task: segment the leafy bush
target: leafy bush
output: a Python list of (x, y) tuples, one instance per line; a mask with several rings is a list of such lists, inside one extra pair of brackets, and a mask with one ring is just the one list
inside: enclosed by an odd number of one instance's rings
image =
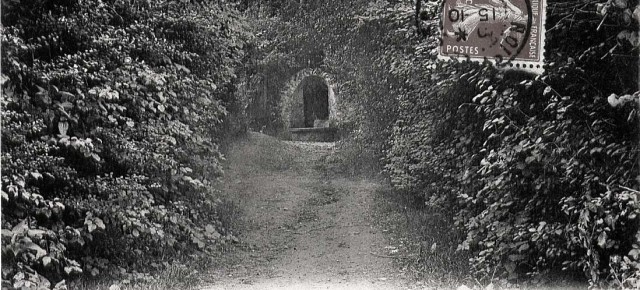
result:
[(319, 1), (255, 3), (281, 25), (266, 30), (265, 62), (273, 66), (284, 64), (305, 65), (304, 56), (308, 47), (321, 47), (325, 56), (321, 68), (333, 74), (340, 83), (339, 109), (343, 129), (351, 134), (343, 143), (348, 155), (341, 158), (347, 164), (364, 167), (366, 154), (381, 160), (392, 182), (397, 188), (414, 193), (428, 204), (428, 208), (439, 207), (466, 235), (459, 248), (472, 254), (470, 266), (476, 275), (488, 279), (495, 273), (514, 279), (562, 269), (584, 273), (589, 282), (610, 281), (620, 286), (633, 286), (638, 284), (638, 186), (638, 92), (638, 0), (562, 1), (550, 0), (547, 21), (545, 73), (539, 77), (525, 73), (498, 71), (488, 63), (478, 64), (465, 61), (438, 61), (434, 55), (438, 44), (438, 22), (442, 1), (424, 1), (421, 14), (405, 1), (330, 1), (330, 5), (318, 6)]
[[(498, 71), (485, 64), (479, 65), (463, 61), (442, 62), (425, 59), (412, 75), (420, 75), (424, 83), (413, 93), (400, 95), (400, 107), (386, 160), (386, 167), (395, 185), (424, 197), (430, 205), (440, 205), (454, 210), (456, 223), (467, 231), (467, 237), (458, 248), (472, 252), (471, 267), (477, 275), (488, 279), (496, 272), (511, 278), (562, 269), (582, 271), (591, 282), (610, 281), (621, 287), (638, 287), (640, 268), (640, 246), (638, 190), (638, 137), (637, 49), (638, 1), (612, 1), (597, 3), (583, 1), (551, 2), (548, 11), (547, 62), (544, 75), (537, 77), (523, 73)], [(570, 38), (585, 40), (580, 42), (565, 41)]]
[(187, 253), (203, 251), (235, 239), (219, 220), (216, 210), (221, 202), (211, 181), (222, 174), (222, 157), (217, 145), (225, 134), (225, 118), (237, 105), (234, 86), (239, 62), (245, 57), (243, 47), (247, 37), (242, 18), (232, 9), (221, 4), (206, 3), (192, 4), (170, 1), (55, 1), (3, 2), (2, 69), (2, 167), (2, 274), (3, 286), (19, 288), (37, 285), (48, 288), (51, 283), (83, 273), (94, 276), (103, 273), (118, 274), (118, 267), (147, 270), (159, 266), (155, 262)]

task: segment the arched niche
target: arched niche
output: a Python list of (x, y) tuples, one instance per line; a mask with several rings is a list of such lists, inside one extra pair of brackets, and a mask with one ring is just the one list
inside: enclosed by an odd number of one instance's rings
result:
[(281, 113), (283, 120), (288, 128), (315, 128), (332, 127), (335, 121), (337, 115), (334, 88), (330, 76), (320, 71), (311, 69), (307, 69), (300, 72), (290, 80), (282, 95), (281, 102)]

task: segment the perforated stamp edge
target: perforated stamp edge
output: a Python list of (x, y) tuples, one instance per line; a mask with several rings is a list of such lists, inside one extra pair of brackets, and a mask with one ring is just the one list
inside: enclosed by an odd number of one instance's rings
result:
[(481, 53), (474, 55), (459, 53), (448, 53), (443, 52), (444, 40), (445, 36), (444, 27), (445, 17), (449, 17), (445, 13), (444, 5), (454, 5), (460, 2), (469, 0), (443, 0), (442, 14), (443, 13), (440, 23), (440, 34), (441, 40), (438, 49), (438, 59), (445, 60), (457, 59), (458, 60), (469, 60), (481, 63), (487, 61), (499, 68), (507, 70), (518, 70), (525, 71), (537, 74), (541, 74), (544, 70), (543, 68), (544, 62), (547, 9), (547, 0), (514, 0), (517, 1), (524, 1), (529, 8), (528, 13), (532, 13), (531, 8), (531, 2), (538, 2), (538, 18), (531, 21), (531, 26), (527, 28), (526, 46), (530, 48), (531, 31), (533, 27), (537, 27), (537, 44), (536, 53), (538, 57), (534, 60), (529, 59), (525, 59), (516, 55), (507, 59), (501, 58), (496, 56), (484, 55)]

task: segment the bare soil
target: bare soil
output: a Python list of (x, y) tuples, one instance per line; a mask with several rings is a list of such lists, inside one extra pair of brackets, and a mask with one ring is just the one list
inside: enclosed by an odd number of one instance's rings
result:
[(213, 281), (204, 289), (404, 289), (415, 288), (393, 264), (399, 251), (389, 244), (385, 229), (375, 222), (376, 209), (374, 194), (384, 189), (380, 182), (373, 179), (351, 177), (332, 172), (324, 163), (327, 156), (333, 154), (334, 143), (291, 142), (283, 141), (257, 133), (251, 133), (248, 138), (234, 145), (227, 157), (226, 175), (222, 183), (224, 190), (233, 196), (239, 211), (237, 225), (242, 246), (227, 255), (225, 265), (209, 275)]

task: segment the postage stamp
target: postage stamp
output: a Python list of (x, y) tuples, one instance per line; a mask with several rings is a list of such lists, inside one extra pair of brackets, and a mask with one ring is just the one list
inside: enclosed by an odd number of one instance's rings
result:
[(545, 19), (546, 0), (445, 0), (443, 4), (441, 27), (441, 45), (439, 49), (439, 58), (448, 59), (452, 57), (467, 58), (477, 61), (482, 61), (486, 59), (503, 68), (524, 70), (536, 73), (542, 72), (544, 53)]

